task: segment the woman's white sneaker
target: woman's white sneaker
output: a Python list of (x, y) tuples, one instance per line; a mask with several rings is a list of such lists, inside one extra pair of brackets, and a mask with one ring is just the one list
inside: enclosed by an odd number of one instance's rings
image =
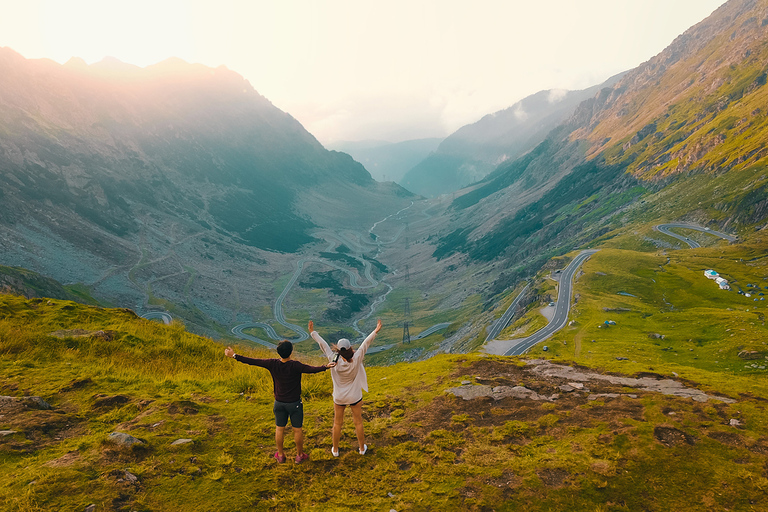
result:
[(367, 451), (367, 444), (364, 444), (364, 445), (363, 449), (359, 450), (359, 454), (364, 456)]

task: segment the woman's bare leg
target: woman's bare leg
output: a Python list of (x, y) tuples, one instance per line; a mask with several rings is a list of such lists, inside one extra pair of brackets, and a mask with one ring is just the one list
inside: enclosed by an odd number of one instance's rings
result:
[(362, 402), (359, 403), (350, 407), (351, 410), (357, 438), (359, 446), (359, 450), (362, 451), (365, 445), (365, 438), (362, 414)]
[(345, 411), (346, 407), (334, 403), (334, 420), (333, 424), (332, 433), (333, 450), (335, 453), (339, 453), (339, 446), (343, 423)]

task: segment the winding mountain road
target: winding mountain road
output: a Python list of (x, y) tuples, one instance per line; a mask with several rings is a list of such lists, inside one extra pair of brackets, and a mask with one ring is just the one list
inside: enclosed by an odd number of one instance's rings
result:
[(172, 321), (172, 316), (166, 312), (153, 311), (149, 312), (140, 315), (141, 318), (152, 320), (157, 319), (161, 320), (164, 324), (169, 325)]
[(677, 239), (689, 245), (690, 248), (698, 248), (702, 246), (699, 243), (683, 235), (680, 235), (671, 231), (671, 229), (689, 229), (698, 231), (733, 242), (737, 241), (737, 237), (732, 235), (713, 230), (709, 228), (704, 227), (693, 224), (683, 223), (667, 223), (654, 226), (654, 229), (662, 233)]
[(512, 302), (500, 319), (493, 323), (490, 328), (488, 335), (485, 341), (487, 343), (495, 339), (503, 329), (507, 326), (517, 309), (518, 305), (523, 298), (525, 293), (531, 284), (526, 284), (526, 285)]
[(578, 269), (591, 255), (595, 254), (598, 250), (584, 250), (579, 253), (561, 273), (558, 297), (553, 318), (546, 326), (532, 335), (525, 338), (509, 340), (498, 340), (494, 339), (487, 343), (484, 350), (489, 353), (500, 355), (521, 355), (535, 345), (545, 340), (561, 329), (565, 327), (570, 310), (571, 301), (573, 290), (573, 279)]
[[(349, 277), (350, 286), (359, 289), (367, 289), (376, 288), (383, 284), (388, 289), (372, 303), (367, 314), (353, 322), (353, 328), (362, 336), (366, 336), (359, 327), (359, 323), (373, 315), (377, 307), (385, 301), (388, 294), (393, 291), (393, 287), (384, 281), (379, 282), (375, 280), (372, 274), (372, 266), (371, 262), (359, 256), (364, 252), (362, 236), (357, 236), (359, 242), (354, 242), (342, 233), (324, 232), (320, 233), (329, 241), (328, 251), (332, 250), (336, 245), (331, 239), (346, 245), (359, 254), (353, 256), (363, 264), (363, 275), (368, 284), (361, 284), (359, 273), (328, 261), (309, 257), (300, 258), (296, 263), (296, 269), (285, 287), (276, 300), (273, 309), (274, 320), (283, 326), (297, 333), (297, 337), (289, 340), (293, 342), (300, 342), (309, 338), (309, 334), (301, 327), (290, 323), (286, 320), (283, 309), (283, 302), (308, 264), (313, 263), (324, 265), (346, 273)], [(254, 327), (264, 328), (269, 336), (276, 340), (281, 339), (270, 325), (261, 322), (251, 322), (235, 326), (230, 330), (235, 336), (273, 348), (274, 344), (256, 337), (245, 334), (242, 330)], [(405, 229), (403, 225), (390, 241), (375, 240), (365, 241), (365, 244), (379, 247), (396, 242)], [(399, 215), (413, 206), (412, 201), (411, 204), (375, 223), (369, 230), (369, 234), (373, 234), (373, 230), (381, 223)]]
[(251, 341), (269, 348), (275, 348), (276, 344), (270, 342), (247, 334), (242, 331), (245, 329), (253, 328), (255, 327), (264, 329), (271, 338), (276, 339), (281, 339), (270, 325), (260, 322), (255, 322), (251, 323), (247, 323), (236, 326), (231, 329), (232, 334), (239, 338)]

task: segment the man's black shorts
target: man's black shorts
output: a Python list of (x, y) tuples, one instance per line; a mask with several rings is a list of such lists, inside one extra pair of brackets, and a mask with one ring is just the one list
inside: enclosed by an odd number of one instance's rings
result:
[(289, 403), (275, 401), (273, 409), (275, 416), (276, 426), (281, 427), (285, 427), (287, 423), (290, 416), (291, 425), (295, 428), (302, 428), (303, 424), (303, 403), (300, 401)]

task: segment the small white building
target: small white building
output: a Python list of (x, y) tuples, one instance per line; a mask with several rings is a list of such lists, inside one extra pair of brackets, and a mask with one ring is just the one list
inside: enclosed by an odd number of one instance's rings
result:
[(704, 271), (705, 276), (709, 279), (716, 280), (719, 276), (718, 272), (715, 271), (711, 269), (709, 269)]
[(715, 280), (716, 282), (722, 290), (730, 290), (730, 287), (727, 280), (726, 280), (721, 277), (717, 277)]

